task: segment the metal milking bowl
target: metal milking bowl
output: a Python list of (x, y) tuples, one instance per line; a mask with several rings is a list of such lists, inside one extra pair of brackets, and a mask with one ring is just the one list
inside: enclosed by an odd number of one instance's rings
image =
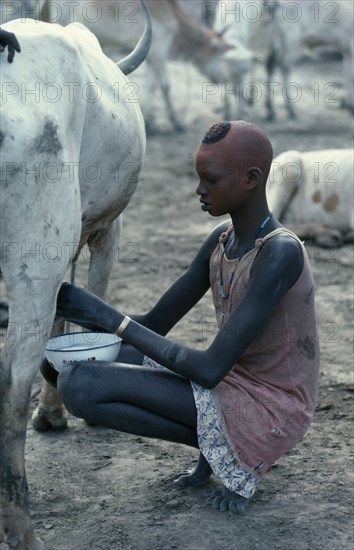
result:
[(70, 333), (50, 338), (45, 351), (45, 356), (49, 363), (57, 372), (61, 372), (66, 366), (85, 361), (116, 361), (120, 348), (122, 339), (115, 335), (110, 333), (88, 332), (79, 332), (75, 333)]

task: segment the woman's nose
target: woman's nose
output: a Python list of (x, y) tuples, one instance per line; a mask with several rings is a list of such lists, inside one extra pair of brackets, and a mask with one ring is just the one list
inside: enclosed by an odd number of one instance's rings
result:
[(196, 189), (196, 194), (201, 196), (206, 194), (206, 189), (204, 184), (200, 181)]

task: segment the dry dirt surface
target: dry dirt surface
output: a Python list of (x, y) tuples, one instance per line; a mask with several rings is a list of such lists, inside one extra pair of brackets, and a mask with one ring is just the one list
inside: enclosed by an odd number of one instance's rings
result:
[[(315, 279), (322, 362), (318, 400), (314, 422), (303, 441), (279, 461), (264, 479), (245, 516), (237, 516), (212, 510), (206, 500), (209, 493), (219, 483), (214, 478), (208, 487), (179, 489), (172, 484), (175, 474), (196, 461), (198, 453), (186, 447), (88, 426), (83, 421), (70, 417), (68, 430), (61, 433), (35, 433), (29, 421), (26, 451), (26, 460), (34, 528), (49, 550), (247, 550), (251, 549), (328, 550), (353, 548), (352, 484), (353, 480), (353, 286), (353, 246), (329, 250), (306, 243)], [(208, 125), (223, 118), (221, 94), (217, 94), (202, 102), (202, 76), (189, 66), (171, 64), (172, 92), (182, 120), (187, 124), (186, 134), (170, 133), (161, 98), (157, 97), (157, 119), (164, 133), (148, 138), (146, 159), (140, 185), (125, 213), (124, 233), (117, 255), (109, 296), (111, 303), (127, 313), (147, 311), (160, 295), (185, 269), (207, 233), (219, 222), (201, 211), (195, 192), (197, 180), (194, 170), (194, 154)], [(263, 127), (271, 138), (276, 155), (287, 149), (310, 150), (351, 147), (353, 143), (353, 118), (328, 99), (339, 99), (342, 95), (340, 66), (336, 61), (298, 66), (293, 78), (302, 92), (297, 104), (298, 120), (286, 120), (281, 94), (277, 92), (278, 120), (273, 123), (264, 122), (264, 106), (261, 100), (243, 117)], [(172, 331), (171, 336), (182, 343), (202, 349), (207, 346), (216, 327), (209, 293)], [(77, 284), (85, 284), (87, 259), (84, 252), (79, 261)], [(37, 405), (40, 378), (39, 374), (32, 390), (31, 409)], [(332, 81), (335, 88), (327, 88)], [(327, 96), (334, 89), (335, 96)]]

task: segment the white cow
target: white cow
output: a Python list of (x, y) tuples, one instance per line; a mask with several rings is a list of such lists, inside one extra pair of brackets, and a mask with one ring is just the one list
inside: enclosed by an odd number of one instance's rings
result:
[[(175, 109), (170, 96), (170, 83), (167, 66), (169, 60), (191, 61), (206, 78), (205, 87), (210, 83), (210, 95), (221, 94), (218, 84), (230, 81), (231, 71), (243, 72), (246, 63), (248, 69), (254, 55), (243, 46), (238, 46), (236, 41), (229, 42), (224, 40), (222, 36), (195, 19), (188, 12), (189, 7), (194, 12), (196, 0), (184, 3), (182, 8), (177, 0), (147, 0), (153, 21), (154, 35), (152, 46), (147, 61), (142, 105), (146, 126), (151, 132), (156, 129), (156, 109), (154, 101), (157, 88), (161, 89), (171, 124), (177, 131), (184, 130), (184, 125)], [(139, 4), (130, 0), (120, 0), (116, 2), (97, 0), (48, 0), (43, 13), (51, 20), (64, 25), (73, 20), (83, 22), (96, 36), (106, 54), (113, 58), (127, 46), (131, 46), (141, 32), (141, 21), (138, 17)]]
[[(295, 118), (294, 102), (292, 97), (290, 84), (293, 67), (305, 53), (320, 47), (331, 48), (343, 55), (343, 80), (346, 93), (345, 106), (354, 111), (353, 68), (353, 51), (354, 35), (353, 30), (354, 2), (346, 0), (338, 0), (334, 2), (291, 2), (287, 0), (256, 0), (252, 2), (245, 0), (219, 0), (215, 13), (215, 28), (218, 32), (227, 25), (228, 31), (227, 38), (230, 32), (256, 54), (258, 60), (262, 60), (266, 70), (266, 83), (262, 91), (266, 98), (267, 116), (269, 120), (275, 119), (274, 100), (274, 78), (276, 69), (280, 70), (282, 77), (281, 87), (289, 117)], [(329, 86), (328, 95), (334, 90)], [(249, 78), (255, 80), (252, 74)]]
[(308, 237), (318, 239), (320, 244), (327, 246), (339, 244), (339, 239), (341, 235), (352, 241), (354, 228), (354, 190), (353, 183), (354, 149), (331, 149), (326, 150), (302, 152), (294, 151), (287, 151), (282, 153), (274, 159), (267, 184), (267, 198), (270, 209), (277, 218), (284, 224), (293, 228), (297, 234), (303, 238)]
[[(137, 185), (146, 143), (144, 123), (138, 103), (127, 99), (131, 94), (130, 83), (116, 64), (104, 55), (95, 36), (81, 24), (74, 23), (66, 28), (28, 19), (25, 23), (15, 19), (3, 27), (17, 34), (22, 49), (11, 66), (4, 55), (0, 55), (1, 82), (1, 123), (0, 142), (1, 246), (0, 267), (7, 287), (10, 316), (6, 341), (0, 364), (0, 472), (1, 490), (0, 541), (17, 550), (38, 550), (42, 547), (32, 530), (28, 507), (28, 495), (24, 462), (24, 446), (31, 385), (42, 359), (54, 317), (57, 293), (71, 259), (87, 241), (90, 249), (89, 288), (102, 296), (106, 290), (113, 262), (119, 224), (117, 218), (128, 203)], [(120, 65), (126, 73), (145, 58), (151, 39), (151, 25), (134, 56), (122, 61)], [(55, 411), (51, 410), (46, 422), (55, 419)]]

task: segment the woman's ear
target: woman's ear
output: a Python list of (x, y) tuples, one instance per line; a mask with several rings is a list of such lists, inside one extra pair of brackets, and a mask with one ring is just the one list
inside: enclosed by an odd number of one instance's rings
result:
[(262, 170), (258, 167), (257, 166), (254, 166), (247, 168), (246, 172), (247, 184), (247, 188), (252, 189), (261, 184), (263, 180), (263, 174)]

